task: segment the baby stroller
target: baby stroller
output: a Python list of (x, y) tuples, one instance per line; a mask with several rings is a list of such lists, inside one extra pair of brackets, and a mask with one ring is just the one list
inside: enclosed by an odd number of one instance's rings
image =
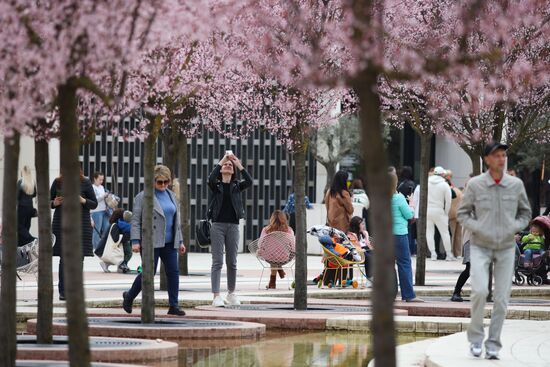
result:
[(544, 230), (545, 240), (543, 251), (539, 254), (534, 254), (533, 257), (531, 266), (526, 266), (524, 257), (521, 252), (519, 244), (516, 247), (516, 256), (514, 277), (513, 284), (518, 285), (523, 285), (526, 281), (528, 285), (539, 286), (543, 284), (544, 278), (539, 274), (546, 274), (548, 263), (549, 263), (548, 258), (550, 243), (550, 217), (546, 216), (539, 216), (534, 219), (533, 222), (539, 225)]
[[(38, 269), (39, 243), (38, 238), (35, 238), (33, 241), (23, 246), (17, 247), (16, 256), (16, 274), (19, 280), (23, 280), (20, 275), (22, 273), (33, 274), (37, 277)], [(51, 234), (52, 248), (55, 244), (55, 235)], [(1, 264), (2, 254), (2, 247), (0, 243), (0, 264)], [(0, 276), (1, 274), (1, 265), (0, 266)]]
[(328, 226), (319, 225), (309, 228), (308, 233), (318, 238), (323, 250), (323, 257), (324, 269), (322, 273), (313, 280), (319, 287), (326, 286), (330, 288), (335, 287), (348, 287), (359, 288), (359, 282), (353, 279), (353, 267), (359, 271), (361, 285), (364, 285), (364, 280), (366, 277), (363, 267), (365, 256), (363, 251), (358, 251), (348, 238), (346, 234), (339, 230)]

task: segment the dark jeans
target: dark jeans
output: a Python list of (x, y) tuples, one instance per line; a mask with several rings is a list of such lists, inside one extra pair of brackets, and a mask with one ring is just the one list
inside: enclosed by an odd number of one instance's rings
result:
[(462, 273), (460, 274), (456, 284), (455, 287), (454, 293), (456, 294), (460, 294), (464, 285), (469, 277), (470, 277), (470, 262), (466, 263), (466, 266)]
[(365, 274), (367, 278), (371, 278), (372, 274), (371, 255), (372, 257), (371, 250), (366, 250), (365, 253), (365, 260), (364, 264), (365, 270)]
[[(179, 278), (178, 259), (178, 249), (174, 248), (174, 243), (168, 243), (162, 248), (154, 248), (154, 274), (156, 274), (157, 268), (159, 257), (164, 264), (168, 287), (169, 305), (172, 307), (178, 307)], [(138, 296), (142, 289), (142, 275), (140, 272), (136, 277), (128, 293), (128, 297), (133, 300)]]
[(416, 297), (413, 287), (411, 258), (408, 240), (408, 235), (394, 235), (396, 261), (398, 272), (399, 284), (401, 291), (401, 296), (403, 300), (412, 299)]
[(36, 210), (31, 206), (23, 205), (19, 205), (17, 210), (18, 218), (18, 246), (23, 246), (33, 241), (36, 238), (29, 233), (31, 224), (31, 220)]
[(408, 225), (408, 233), (409, 247), (411, 255), (416, 255), (417, 253), (416, 233), (416, 223), (413, 223)]
[(127, 265), (133, 255), (132, 250), (132, 246), (130, 241), (128, 241), (124, 243), (123, 242), (124, 259), (122, 263), (120, 265), (125, 264), (123, 265)]

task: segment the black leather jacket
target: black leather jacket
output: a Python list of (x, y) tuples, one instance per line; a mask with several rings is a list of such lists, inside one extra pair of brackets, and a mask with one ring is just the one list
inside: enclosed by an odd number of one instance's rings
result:
[[(208, 219), (212, 220), (218, 217), (223, 201), (223, 190), (222, 183), (219, 178), (221, 168), (220, 164), (216, 164), (208, 179), (208, 185), (212, 193), (210, 200), (208, 212)], [(231, 199), (233, 207), (236, 211), (237, 219), (245, 218), (244, 208), (241, 196), (241, 192), (252, 186), (253, 182), (252, 177), (244, 168), (241, 172), (243, 179), (242, 181), (234, 180), (231, 183)]]

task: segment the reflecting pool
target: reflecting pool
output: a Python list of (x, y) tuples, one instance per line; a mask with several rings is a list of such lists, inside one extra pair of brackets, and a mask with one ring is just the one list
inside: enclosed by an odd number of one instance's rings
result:
[[(372, 357), (371, 342), (370, 334), (362, 332), (338, 332), (294, 333), (270, 331), (266, 337), (260, 341), (250, 341), (246, 344), (239, 346), (212, 346), (205, 348), (196, 347), (190, 348), (180, 344), (179, 366), (208, 367), (220, 366), (229, 367), (255, 366), (270, 367), (332, 366), (353, 367), (366, 366)], [(429, 338), (425, 336), (401, 335), (398, 339), (398, 344), (404, 344)]]

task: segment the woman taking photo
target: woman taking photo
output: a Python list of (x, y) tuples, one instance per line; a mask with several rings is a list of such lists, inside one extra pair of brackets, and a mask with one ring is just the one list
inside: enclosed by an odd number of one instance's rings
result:
[[(58, 287), (60, 300), (65, 300), (65, 294), (63, 268), (63, 263), (62, 246), (63, 242), (62, 237), (62, 207), (64, 199), (62, 190), (63, 188), (63, 177), (61, 176), (53, 181), (50, 191), (51, 206), (54, 211), (52, 223), (52, 231), (56, 238), (55, 244), (53, 248), (53, 256), (60, 256), (59, 269), (59, 278)], [(82, 244), (83, 256), (94, 256), (92, 244), (92, 229), (90, 217), (90, 210), (97, 207), (97, 200), (90, 180), (84, 176), (82, 170), (80, 171), (81, 193), (79, 198), (81, 205), (81, 218)], [(77, 245), (68, 243), (68, 246)]]
[(330, 188), (325, 195), (325, 204), (327, 211), (327, 225), (340, 230), (345, 233), (348, 231), (351, 217), (352, 217), (354, 210), (350, 193), (347, 188), (347, 184), (348, 174), (344, 171), (338, 171), (334, 177)]
[[(179, 308), (178, 300), (179, 284), (178, 251), (183, 255), (186, 251), (181, 231), (179, 207), (175, 194), (168, 189), (171, 179), (171, 173), (169, 168), (163, 165), (157, 165), (154, 169), (154, 186), (153, 226), (154, 268), (154, 275), (156, 273), (159, 257), (164, 264), (168, 287), (169, 305), (168, 315), (184, 316), (185, 312)], [(142, 191), (135, 197), (133, 207), (134, 212), (131, 221), (130, 235), (132, 243), (132, 251), (136, 253), (141, 252), (142, 226), (144, 191)], [(134, 300), (142, 290), (142, 273), (136, 276), (131, 288), (127, 292), (123, 292), (123, 308), (127, 313), (131, 313)]]
[[(243, 191), (252, 185), (252, 178), (242, 165), (240, 161), (231, 151), (227, 151), (225, 155), (215, 167), (209, 176), (208, 184), (212, 194), (207, 217), (213, 221), (210, 233), (211, 237), (212, 266), (211, 271), (211, 285), (214, 299), (212, 305), (216, 307), (223, 307), (226, 302), (230, 305), (240, 305), (239, 301), (235, 294), (237, 270), (237, 257), (239, 234), (239, 220), (244, 217), (244, 209), (241, 197)], [(227, 280), (228, 295), (225, 300), (220, 296), (220, 280), (223, 263), (224, 248), (226, 254)], [(236, 170), (240, 171), (243, 178), (240, 182), (236, 178)]]

